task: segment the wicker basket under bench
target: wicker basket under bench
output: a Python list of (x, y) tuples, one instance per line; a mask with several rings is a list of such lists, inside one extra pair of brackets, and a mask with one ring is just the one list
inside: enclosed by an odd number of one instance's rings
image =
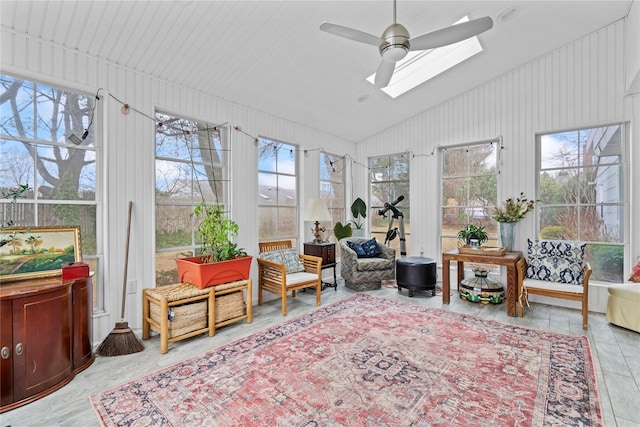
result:
[(238, 321), (246, 319), (249, 324), (252, 320), (252, 288), (251, 279), (222, 284), (203, 289), (191, 284), (184, 283), (143, 290), (143, 339), (148, 339), (151, 331), (159, 333), (161, 342), (160, 349), (161, 353), (167, 353), (169, 343), (179, 341), (206, 332), (213, 337), (217, 328)]

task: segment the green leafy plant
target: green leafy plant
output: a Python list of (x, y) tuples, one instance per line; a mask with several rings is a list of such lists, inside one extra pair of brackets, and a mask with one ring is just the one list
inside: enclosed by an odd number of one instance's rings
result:
[(206, 206), (204, 202), (197, 205), (192, 214), (197, 217), (204, 216), (197, 230), (198, 234), (202, 241), (202, 248), (200, 256), (203, 262), (209, 263), (228, 260), (248, 256), (244, 249), (238, 247), (232, 240), (238, 236), (239, 225), (228, 217), (222, 206), (216, 205)]
[(366, 203), (362, 199), (358, 197), (359, 198), (355, 199), (351, 206), (351, 211), (353, 218), (355, 219), (348, 221), (354, 225), (356, 229), (362, 229), (364, 223), (358, 219), (361, 218), (366, 218), (367, 208)]
[(493, 217), (497, 222), (508, 223), (515, 223), (524, 218), (527, 213), (534, 209), (535, 201), (527, 199), (523, 192), (521, 192), (519, 197), (514, 200), (513, 198), (509, 198), (504, 202), (502, 207), (496, 207)]
[(333, 230), (335, 236), (338, 241), (344, 238), (351, 237), (353, 234), (352, 227), (351, 229), (351, 224), (347, 223), (343, 225), (342, 223), (338, 221), (335, 225)]
[[(30, 188), (28, 184), (20, 184), (16, 189), (12, 189), (6, 193), (2, 193), (2, 197), (7, 199), (11, 199), (11, 203), (15, 204), (18, 197), (19, 197), (25, 192), (29, 190)], [(9, 234), (8, 238), (4, 238), (0, 239), (0, 248), (10, 243), (16, 239), (19, 232), (15, 232), (10, 234)], [(11, 218), (5, 223), (0, 224), (0, 230), (4, 231), (6, 229), (14, 226), (14, 222)]]
[(472, 224), (468, 224), (464, 229), (458, 232), (457, 236), (460, 240), (465, 241), (463, 242), (468, 245), (471, 239), (477, 239), (480, 245), (481, 244), (488, 241), (489, 237), (483, 226), (476, 226)]

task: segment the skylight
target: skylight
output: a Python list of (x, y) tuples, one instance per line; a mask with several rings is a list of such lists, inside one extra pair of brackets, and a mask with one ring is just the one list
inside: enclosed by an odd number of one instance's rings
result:
[[(402, 60), (397, 62), (393, 76), (388, 86), (380, 89), (394, 98), (410, 90), (449, 69), (475, 55), (483, 50), (477, 37), (477, 35), (460, 42), (438, 48), (421, 51), (411, 52)], [(467, 16), (458, 21), (453, 25), (469, 21), (469, 17)], [(374, 84), (375, 73), (367, 78), (370, 83)]]

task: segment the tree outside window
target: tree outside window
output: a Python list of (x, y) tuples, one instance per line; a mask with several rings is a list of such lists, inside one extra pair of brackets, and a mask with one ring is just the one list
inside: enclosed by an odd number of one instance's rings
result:
[(8, 199), (0, 199), (0, 213), (3, 224), (10, 220), (17, 226), (80, 226), (83, 258), (96, 273), (93, 281), (94, 308), (102, 307), (102, 275), (100, 264), (103, 255), (101, 242), (98, 241), (97, 206), (100, 202), (100, 186), (97, 171), (100, 161), (95, 129), (97, 123), (93, 121), (96, 105), (94, 96), (2, 74), (0, 78), (1, 89), (0, 100), (0, 193), (5, 194), (22, 185), (28, 184), (30, 189), (22, 193), (14, 204)]
[[(400, 195), (405, 197), (397, 206), (404, 216), (405, 239), (407, 250), (410, 246), (411, 224), (410, 217), (410, 190), (409, 159), (406, 154), (395, 154), (386, 156), (373, 157), (369, 159), (370, 197), (368, 217), (370, 222), (371, 235), (381, 243), (385, 241), (389, 227), (389, 223), (391, 219), (391, 211), (387, 212), (385, 216), (381, 216), (377, 213), (383, 208), (385, 203), (393, 203)], [(400, 256), (400, 235), (387, 244), (396, 250), (396, 255)], [(394, 219), (393, 229), (399, 228), (399, 221)]]
[(539, 219), (539, 235), (541, 239), (588, 242), (586, 258), (594, 269), (592, 279), (608, 282), (621, 282), (624, 278), (624, 235), (625, 196), (624, 149), (626, 145), (623, 123), (609, 126), (581, 129), (556, 133), (538, 135), (538, 177)]
[(260, 137), (258, 141), (258, 199), (259, 241), (284, 240), (292, 240), (292, 244), (296, 248), (298, 237), (298, 215), (297, 166), (297, 151), (296, 146), (282, 142)]
[(155, 180), (156, 202), (156, 285), (160, 286), (178, 282), (178, 278), (175, 258), (197, 256), (201, 246), (196, 230), (201, 219), (192, 216), (193, 209), (203, 201), (208, 205), (228, 206), (229, 189), (228, 168), (228, 127), (222, 127), (207, 123), (157, 112), (156, 120), (159, 125), (156, 130), (156, 173)]

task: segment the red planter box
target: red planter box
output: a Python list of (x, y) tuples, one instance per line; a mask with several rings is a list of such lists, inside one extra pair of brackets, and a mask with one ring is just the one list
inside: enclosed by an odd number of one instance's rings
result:
[(178, 271), (178, 278), (181, 283), (190, 283), (195, 285), (202, 289), (208, 287), (230, 282), (249, 279), (252, 257), (250, 256), (230, 260), (211, 263), (203, 263), (199, 257), (181, 258), (176, 259)]

